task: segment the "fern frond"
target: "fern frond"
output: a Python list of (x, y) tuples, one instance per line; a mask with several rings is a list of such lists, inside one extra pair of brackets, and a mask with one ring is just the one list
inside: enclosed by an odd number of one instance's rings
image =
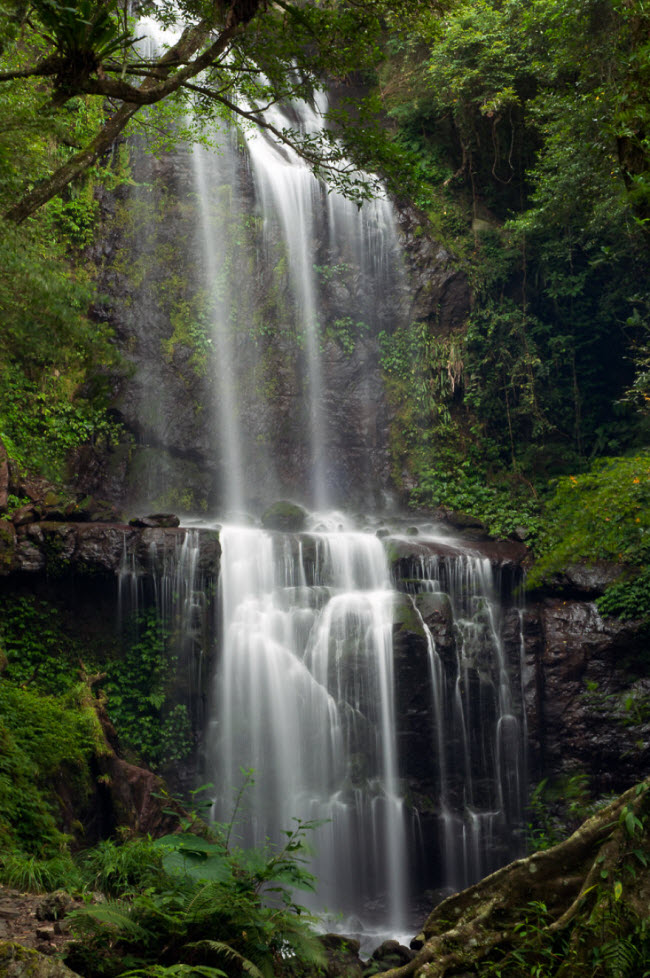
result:
[(107, 901), (106, 903), (90, 906), (76, 911), (70, 914), (70, 918), (77, 922), (83, 927), (88, 924), (96, 924), (115, 931), (118, 938), (146, 940), (155, 935), (132, 918), (132, 908), (127, 904), (121, 901)]
[(118, 978), (196, 978), (228, 978), (226, 973), (217, 968), (199, 965), (191, 965), (183, 963), (178, 963), (170, 966), (165, 966), (154, 964), (147, 967), (122, 973)]
[(226, 958), (227, 960), (236, 962), (246, 974), (253, 978), (264, 978), (263, 974), (255, 964), (234, 949), (228, 943), (208, 939), (190, 943), (184, 946), (190, 948), (199, 948), (211, 951)]
[(298, 958), (302, 965), (306, 965), (313, 969), (326, 968), (328, 963), (324, 947), (318, 936), (299, 919), (286, 915), (283, 920), (278, 935), (281, 941), (290, 949), (290, 953)]
[(603, 945), (600, 950), (606, 973), (610, 978), (633, 978), (637, 974), (638, 948), (629, 938), (622, 938), (613, 940)]

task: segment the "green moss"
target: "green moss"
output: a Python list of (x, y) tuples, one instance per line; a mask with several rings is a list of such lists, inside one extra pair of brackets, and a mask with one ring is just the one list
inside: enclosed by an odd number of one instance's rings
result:
[(279, 500), (270, 505), (261, 516), (262, 525), (266, 528), (294, 532), (298, 532), (305, 528), (307, 513), (303, 507), (288, 500)]
[(59, 960), (48, 957), (32, 949), (11, 941), (0, 941), (0, 973), (5, 978), (75, 978), (74, 973)]
[(421, 617), (408, 596), (399, 594), (395, 597), (393, 609), (393, 624), (398, 626), (400, 630), (416, 634), (425, 637), (425, 632)]
[(16, 539), (14, 527), (0, 520), (0, 570), (10, 571), (14, 563)]
[(59, 827), (59, 809), (55, 787), (62, 776), (65, 781), (67, 795), (71, 793), (81, 804), (92, 789), (89, 762), (103, 740), (94, 711), (89, 703), (84, 701), (79, 691), (60, 697), (44, 696), (28, 689), (17, 688), (5, 679), (0, 679), (0, 840), (0, 846), (40, 855), (54, 855), (66, 841)]

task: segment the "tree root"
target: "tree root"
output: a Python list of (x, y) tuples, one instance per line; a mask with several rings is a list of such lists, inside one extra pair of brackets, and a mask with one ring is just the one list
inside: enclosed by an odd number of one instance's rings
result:
[(633, 867), (630, 862), (643, 848), (648, 833), (644, 812), (650, 809), (649, 780), (629, 790), (589, 819), (565, 841), (552, 848), (518, 860), (492, 874), (473, 886), (446, 899), (433, 910), (423, 927), (424, 946), (410, 963), (383, 973), (382, 978), (440, 978), (474, 971), (478, 963), (489, 955), (498, 954), (503, 958), (512, 950), (526, 945), (520, 922), (525, 918), (536, 915), (535, 938), (550, 945), (557, 935), (581, 933), (574, 942), (577, 954), (594, 945), (594, 920), (603, 918), (616, 904), (618, 915), (633, 919), (643, 915), (650, 895), (650, 865), (642, 867), (643, 857)]

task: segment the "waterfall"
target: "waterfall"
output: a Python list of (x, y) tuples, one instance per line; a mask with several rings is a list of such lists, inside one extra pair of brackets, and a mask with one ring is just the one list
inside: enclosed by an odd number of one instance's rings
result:
[[(220, 476), (223, 503), (227, 509), (234, 510), (240, 506), (243, 496), (242, 434), (237, 402), (238, 387), (232, 322), (234, 280), (230, 272), (228, 256), (223, 235), (215, 232), (217, 228), (227, 225), (229, 208), (237, 207), (238, 176), (230, 133), (220, 133), (216, 151), (211, 151), (197, 145), (192, 152), (193, 177), (198, 199), (200, 203), (199, 216), (203, 284), (208, 297), (207, 308), (215, 354), (215, 385), (220, 395), (216, 398), (216, 428), (219, 432), (222, 449), (222, 464)], [(215, 214), (212, 205), (216, 195), (222, 208)]]
[[(287, 492), (320, 509), (343, 498), (370, 500), (375, 492), (368, 449), (379, 440), (375, 391), (369, 372), (354, 363), (354, 348), (368, 342), (384, 321), (399, 321), (399, 293), (402, 271), (393, 211), (387, 199), (380, 198), (360, 208), (316, 179), (304, 161), (290, 148), (276, 144), (260, 129), (248, 127), (238, 134), (231, 127), (218, 132), (214, 149), (195, 147), (192, 157), (193, 190), (199, 214), (195, 236), (214, 353), (213, 364), (216, 401), (213, 448), (220, 475), (216, 494), (222, 509), (240, 511), (256, 501), (251, 486), (271, 494)], [(317, 109), (301, 101), (286, 109), (274, 107), (265, 113), (278, 130), (292, 125), (309, 134), (320, 128), (327, 103), (321, 98)], [(343, 393), (339, 387), (342, 352), (354, 384)], [(283, 334), (294, 336), (292, 350), (282, 350)]]
[[(522, 622), (518, 608), (512, 610), (517, 631), (517, 641), (507, 656), (504, 639), (501, 583), (488, 558), (467, 551), (466, 545), (457, 555), (420, 556), (408, 561), (396, 576), (396, 585), (411, 595), (425, 633), (431, 676), (431, 706), (434, 718), (434, 755), (437, 759), (435, 778), (437, 793), (438, 846), (444, 870), (438, 882), (443, 889), (457, 890), (468, 886), (522, 851), (523, 808), (526, 786), (525, 740), (526, 727), (520, 676), (521, 664)], [(434, 631), (438, 631), (442, 648), (438, 648)]]
[(218, 817), (226, 821), (244, 769), (254, 769), (255, 782), (246, 793), (247, 816), (241, 827), (243, 842), (260, 845), (268, 838), (279, 840), (295, 819), (325, 821), (315, 836), (319, 908), (361, 916), (370, 901), (383, 900), (383, 923), (387, 931), (402, 932), (407, 902), (406, 859), (406, 818), (400, 788), (396, 733), (392, 641), (393, 597), (383, 548), (375, 536), (351, 532), (319, 532), (300, 538), (246, 527), (226, 526), (221, 530), (222, 568), (220, 583), (222, 655), (216, 683), (210, 769), (225, 791), (218, 805)]
[[(199, 526), (167, 542), (157, 537), (146, 554), (123, 549), (120, 607), (148, 600), (172, 627), (192, 709), (201, 712), (204, 780), (215, 784), (214, 818), (228, 823), (238, 791), (246, 784), (232, 837), (244, 845), (277, 844), (298, 821), (315, 823), (313, 867), (319, 886), (312, 908), (344, 914), (346, 932), (396, 937), (419, 924), (417, 898), (464, 887), (519, 853), (525, 773), (520, 641), (505, 640), (505, 622), (520, 618), (490, 560), (465, 544), (421, 530), (416, 539), (359, 530), (341, 514), (312, 515), (305, 533), (285, 534), (242, 524), (242, 512), (260, 512), (269, 500), (285, 495), (319, 509), (343, 503), (369, 509), (388, 484), (388, 414), (379, 367), (380, 334), (403, 322), (403, 274), (392, 206), (382, 197), (360, 208), (317, 180), (298, 155), (253, 127), (240, 131), (223, 122), (210, 147), (197, 146), (178, 161), (179, 231), (136, 222), (135, 250), (162, 237), (167, 261), (179, 263), (166, 286), (167, 312), (141, 323), (155, 288), (134, 304), (138, 342), (144, 350), (136, 395), (149, 430), (175, 463), (155, 469), (185, 501), (190, 465), (205, 465), (204, 511), (228, 516), (211, 545), (221, 551), (215, 636), (207, 621), (213, 577), (205, 580), (200, 567), (206, 538)], [(270, 109), (276, 128), (291, 126), (309, 134), (320, 128), (327, 102)], [(139, 214), (161, 189), (136, 191), (130, 205)], [(146, 567), (153, 567), (151, 594), (142, 595), (141, 580)], [(409, 558), (394, 559), (394, 545), (411, 547)], [(192, 396), (192, 421), (182, 414), (189, 390)], [(200, 353), (200, 370), (188, 374), (187, 366)], [(173, 373), (177, 387), (165, 398), (165, 387)], [(146, 488), (152, 503), (162, 487)], [(190, 282), (192, 295), (175, 294)]]

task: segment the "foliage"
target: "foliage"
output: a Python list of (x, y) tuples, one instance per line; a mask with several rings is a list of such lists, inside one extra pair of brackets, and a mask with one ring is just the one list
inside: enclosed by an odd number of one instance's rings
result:
[(182, 704), (172, 705), (168, 699), (169, 686), (174, 675), (175, 659), (169, 647), (167, 631), (154, 611), (150, 611), (132, 622), (123, 656), (108, 663), (106, 668), (107, 678), (104, 687), (108, 695), (108, 712), (118, 731), (123, 747), (133, 752), (137, 759), (145, 762), (155, 769), (183, 760), (191, 748), (191, 737), (186, 707)]
[[(0, 632), (5, 659), (0, 689), (1, 734), (4, 746), (0, 776), (6, 790), (0, 790), (0, 845), (14, 845), (28, 853), (53, 852), (66, 843), (58, 828), (59, 807), (54, 789), (63, 773), (80, 807), (90, 790), (90, 757), (105, 749), (93, 704), (86, 684), (78, 681), (79, 664), (83, 657), (83, 672), (95, 668), (110, 653), (103, 665), (107, 674), (105, 688), (109, 695), (108, 708), (123, 746), (139, 759), (159, 767), (183, 760), (191, 746), (191, 734), (186, 706), (168, 701), (169, 686), (174, 674), (174, 660), (166, 644), (166, 634), (154, 612), (127, 627), (123, 645), (100, 649), (81, 643), (57, 607), (36, 597), (17, 595), (5, 602)], [(8, 790), (11, 783), (20, 786), (19, 791)]]
[[(501, 954), (500, 958), (483, 965), (480, 974), (497, 978), (518, 978), (523, 974), (544, 978), (565, 974), (580, 975), (597, 975), (606, 978), (634, 978), (647, 975), (650, 964), (650, 942), (646, 921), (627, 919), (615, 900), (610, 898), (610, 906), (602, 921), (593, 921), (593, 946), (585, 969), (581, 959), (585, 951), (576, 947), (569, 935), (552, 933), (549, 926), (552, 922), (551, 912), (545, 903), (532, 900), (522, 911), (522, 918), (513, 930), (513, 946)], [(598, 934), (599, 924), (604, 932), (602, 936)]]
[(636, 619), (647, 619), (650, 615), (650, 568), (646, 568), (636, 576), (626, 576), (610, 585), (602, 596), (598, 598), (596, 603), (601, 614), (619, 618), (623, 620)]
[(5, 885), (22, 891), (41, 892), (50, 892), (60, 889), (72, 892), (81, 890), (83, 885), (82, 874), (66, 849), (48, 859), (41, 858), (37, 855), (28, 855), (16, 852), (0, 853), (0, 880)]
[(485, 523), (490, 533), (506, 536), (519, 527), (527, 530), (527, 539), (532, 542), (540, 524), (540, 506), (532, 488), (524, 479), (496, 476), (490, 471), (500, 455), (497, 447), (484, 436), (478, 445), (456, 408), (463, 388), (467, 341), (456, 335), (443, 339), (436, 337), (424, 323), (414, 323), (392, 334), (380, 333), (381, 364), (386, 376), (388, 391), (396, 408), (396, 420), (393, 430), (393, 452), (395, 475), (399, 480), (399, 467), (406, 464), (417, 482), (408, 499), (413, 506), (446, 506), (473, 516)]
[(65, 479), (67, 458), (72, 450), (83, 443), (115, 439), (118, 429), (106, 418), (107, 394), (106, 371), (118, 370), (118, 359), (109, 328), (89, 321), (87, 314), (93, 295), (91, 276), (80, 267), (73, 271), (66, 253), (66, 244), (71, 242), (71, 236), (53, 234), (53, 227), (45, 219), (29, 228), (20, 228), (4, 223), (0, 235), (0, 315), (3, 325), (0, 347), (0, 433), (14, 459), (23, 466), (33, 468), (57, 480)]
[[(59, 697), (43, 695), (31, 690), (14, 686), (6, 679), (0, 678), (0, 846), (0, 850), (11, 848), (31, 856), (53, 858), (64, 846), (66, 839), (59, 830), (57, 818), (58, 809), (53, 788), (64, 771), (69, 784), (76, 784), (81, 794), (88, 789), (89, 759), (99, 749), (100, 737), (97, 720), (92, 706), (86, 701), (85, 688), (76, 688)], [(51, 874), (59, 873), (58, 863), (48, 867), (4, 860), (2, 868), (3, 877), (33, 872), (36, 885), (39, 871), (42, 877), (41, 885), (45, 885)]]
[[(455, 492), (457, 463), (475, 454), (489, 478), (507, 471), (535, 484), (558, 474), (583, 471), (594, 455), (620, 455), (648, 441), (643, 419), (647, 366), (647, 228), (650, 162), (647, 139), (647, 101), (638, 96), (648, 77), (647, 12), (641, 3), (621, 4), (612, 0), (575, 5), (568, 1), (486, 3), (454, 2), (428, 17), (420, 13), (390, 36), (379, 82), (397, 142), (405, 149), (404, 161), (419, 186), (414, 197), (426, 216), (431, 234), (457, 255), (469, 278), (476, 300), (463, 335), (454, 337), (462, 368), (444, 426), (425, 418), (405, 428), (398, 412), (394, 449), (398, 481), (405, 470), (418, 481), (416, 496), (427, 499), (417, 455), (427, 454), (437, 478)], [(421, 398), (420, 378), (430, 381), (440, 373), (436, 349), (421, 344), (413, 377), (395, 381), (394, 403)]]
[(539, 529), (543, 525), (539, 502), (522, 486), (510, 485), (506, 483), (486, 484), (485, 476), (480, 473), (472, 473), (470, 465), (460, 461), (458, 470), (451, 473), (444, 468), (444, 463), (438, 467), (434, 464), (421, 471), (417, 488), (411, 493), (411, 502), (415, 505), (442, 505), (480, 519), (493, 536), (506, 537), (518, 530), (525, 530), (527, 545), (533, 544)]
[[(100, 176), (111, 186), (121, 178), (120, 168), (95, 167), (71, 190), (64, 192), (26, 226), (0, 219), (0, 316), (3, 326), (0, 342), (0, 434), (15, 461), (58, 482), (66, 480), (69, 454), (81, 444), (114, 440), (120, 431), (106, 417), (111, 376), (122, 369), (109, 326), (92, 320), (88, 313), (96, 295), (93, 268), (85, 263), (81, 251), (91, 245), (100, 224), (96, 188)], [(42, 89), (19, 80), (0, 86), (0, 209), (4, 212), (26, 181), (39, 184), (53, 166), (63, 164), (103, 120), (103, 107), (82, 98), (71, 99), (58, 112), (44, 102)], [(28, 28), (20, 15), (22, 43), (26, 32), (34, 36), (27, 46), (37, 52), (46, 42)], [(3, 52), (6, 66), (13, 67), (19, 52), (10, 47)], [(57, 4), (40, 3), (41, 14), (56, 17)]]
[[(2, 53), (5, 71), (0, 72), (0, 93), (17, 118), (15, 139), (23, 138), (30, 119), (29, 106), (38, 106), (49, 130), (55, 132), (77, 101), (88, 107), (89, 129), (69, 153), (55, 141), (49, 155), (39, 146), (33, 157), (46, 173), (37, 186), (22, 185), (19, 202), (7, 211), (11, 220), (22, 221), (88, 171), (115, 140), (138, 110), (169, 140), (171, 115), (186, 134), (211, 143), (217, 123), (234, 118), (240, 125), (264, 128), (279, 142), (289, 144), (320, 174), (356, 199), (367, 197), (374, 182), (349, 164), (346, 144), (351, 114), (343, 99), (332, 113), (333, 126), (318, 132), (305, 132), (288, 122), (269, 122), (264, 107), (297, 99), (311, 99), (327, 77), (344, 77), (360, 69), (370, 72), (380, 58), (379, 42), (386, 20), (427, 3), (406, 4), (404, 0), (361, 0), (354, 4), (285, 2), (278, 6), (251, 0), (200, 7), (191, 2), (148, 4), (142, 12), (175, 36), (167, 51), (144, 57), (136, 42), (138, 26), (117, 3), (87, 0), (68, 8), (56, 0), (32, 0), (18, 36), (12, 32)], [(359, 157), (395, 156), (376, 123), (378, 106), (370, 99), (367, 107), (355, 105), (354, 116), (364, 124), (354, 131)], [(107, 98), (120, 108), (104, 119), (102, 107)]]
[(645, 565), (650, 554), (650, 455), (644, 453), (628, 457), (599, 459), (582, 475), (563, 477), (557, 481), (554, 495), (547, 502), (545, 527), (539, 541), (540, 557), (528, 580), (534, 585), (566, 564), (580, 560), (591, 561), (602, 559), (637, 565)]
[(79, 856), (79, 868), (87, 885), (93, 890), (111, 897), (123, 897), (160, 884), (162, 879), (162, 850), (150, 837), (136, 837), (120, 843), (111, 839), (103, 840)]
[[(82, 941), (74, 946), (67, 962), (86, 975), (111, 976), (127, 971), (144, 975), (213, 974), (225, 966), (227, 974), (246, 974), (256, 978), (290, 974), (295, 961), (317, 967), (325, 963), (322, 948), (308, 927), (314, 918), (295, 902), (294, 887), (313, 889), (313, 877), (303, 868), (304, 836), (312, 824), (298, 822), (282, 847), (239, 851), (228, 846), (232, 826), (218, 827), (203, 837), (182, 832), (156, 841), (132, 840), (120, 848), (127, 851), (119, 858), (116, 846), (106, 845), (89, 856), (87, 862), (100, 870), (94, 879), (110, 886), (109, 893), (119, 892), (121, 897), (88, 908), (75, 914), (75, 926)], [(121, 866), (117, 875), (112, 871), (118, 858)]]
[(76, 681), (79, 659), (82, 654), (88, 663), (88, 649), (82, 647), (77, 639), (69, 634), (56, 607), (50, 603), (31, 595), (17, 596), (5, 601), (0, 629), (0, 635), (8, 661), (4, 676), (16, 685), (28, 684), (35, 690), (48, 694), (60, 695), (71, 689)]
[(590, 792), (588, 775), (580, 771), (572, 775), (560, 777), (551, 782), (546, 778), (542, 779), (532, 791), (528, 806), (527, 840), (529, 851), (534, 852), (549, 849), (559, 843), (600, 808), (611, 801), (610, 797), (594, 800)]

